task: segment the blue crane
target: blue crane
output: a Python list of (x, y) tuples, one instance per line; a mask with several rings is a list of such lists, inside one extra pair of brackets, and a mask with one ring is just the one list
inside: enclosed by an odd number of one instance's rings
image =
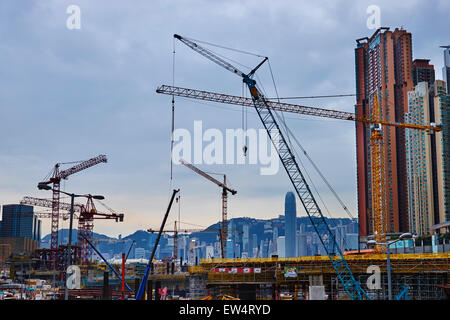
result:
[(304, 208), (318, 236), (344, 289), (352, 300), (361, 300), (370, 298), (354, 277), (349, 266), (346, 261), (339, 246), (337, 245), (335, 237), (324, 217), (300, 169), (291, 147), (285, 137), (286, 133), (276, 120), (274, 113), (267, 103), (266, 99), (257, 86), (256, 82), (253, 78), (254, 74), (268, 59), (266, 56), (248, 75), (207, 49), (202, 47), (193, 41), (176, 34), (175, 33), (174, 37), (195, 51), (217, 64), (242, 78), (243, 81), (247, 86), (250, 92), (254, 107), (276, 150), (281, 161)]

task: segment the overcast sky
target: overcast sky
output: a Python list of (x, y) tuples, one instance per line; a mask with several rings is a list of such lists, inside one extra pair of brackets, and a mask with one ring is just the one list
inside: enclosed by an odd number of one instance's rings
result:
[[(175, 43), (175, 69), (173, 65), (174, 32), (188, 37), (268, 56), (280, 97), (293, 96), (347, 94), (355, 92), (354, 59), (355, 39), (372, 35), (373, 31), (367, 27), (367, 6), (376, 5), (380, 8), (381, 25), (393, 28), (402, 27), (413, 34), (413, 58), (428, 58), (435, 65), (437, 78), (442, 80), (443, 55), (439, 45), (449, 45), (450, 1), (298, 1), (91, 1), (25, 1), (1, 0), (0, 9), (0, 205), (17, 203), (25, 196), (50, 198), (49, 191), (38, 191), (35, 185), (49, 174), (55, 163), (88, 159), (105, 153), (109, 161), (70, 176), (61, 186), (66, 192), (102, 194), (108, 207), (125, 214), (125, 222), (96, 221), (94, 231), (112, 236), (126, 235), (136, 230), (159, 227), (173, 188), (181, 188), (181, 206), (175, 205), (167, 222), (171, 226), (179, 213), (183, 222), (206, 226), (221, 220), (221, 190), (210, 182), (184, 167), (175, 166), (173, 180), (170, 178), (171, 98), (154, 92), (159, 85), (168, 84), (238, 95), (242, 95), (242, 83), (239, 78), (209, 61), (179, 42)], [(286, 123), (356, 217), (355, 123), (286, 114)], [(244, 216), (263, 219), (275, 217), (284, 212), (284, 194), (293, 189), (283, 169), (271, 176), (259, 175), (259, 165), (197, 165), (207, 172), (225, 173), (229, 182), (238, 193), (229, 197), (229, 218)], [(221, 130), (242, 128), (242, 108), (177, 98), (175, 104), (175, 127), (193, 131), (194, 120), (203, 120), (203, 129), (214, 128)], [(355, 97), (334, 99), (297, 100), (290, 102), (353, 112)], [(314, 173), (308, 169), (332, 217), (348, 217)], [(215, 51), (246, 66), (254, 67), (261, 58), (210, 47)], [(273, 97), (275, 93), (267, 62), (258, 72), (258, 78), (268, 95)], [(71, 4), (80, 7), (80, 29), (69, 29), (66, 24), (71, 15), (65, 11)], [(248, 109), (248, 128), (261, 129), (262, 125), (253, 110)], [(43, 220), (43, 236), (50, 231), (50, 219)], [(306, 215), (297, 198), (298, 216)], [(60, 221), (60, 226), (67, 229), (69, 223)], [(109, 212), (98, 203), (98, 211)]]

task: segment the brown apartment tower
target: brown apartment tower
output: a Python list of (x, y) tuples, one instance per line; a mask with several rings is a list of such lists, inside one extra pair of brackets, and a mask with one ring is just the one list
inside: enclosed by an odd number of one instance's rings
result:
[[(404, 122), (404, 115), (408, 110), (408, 91), (413, 90), (412, 65), (412, 45), (411, 34), (405, 30), (397, 29), (391, 32), (389, 28), (380, 28), (369, 38), (363, 38), (356, 40), (357, 44), (355, 51), (356, 77), (356, 114), (371, 115), (373, 100), (373, 95), (377, 93), (381, 112), (381, 119), (392, 122)], [(408, 207), (405, 139), (405, 129), (386, 126), (383, 129), (384, 174), (385, 180), (384, 187), (386, 214), (386, 233), (408, 232)], [(370, 143), (370, 127), (361, 122), (356, 122), (357, 185), (358, 199), (359, 231), (361, 237), (373, 235), (372, 216)]]

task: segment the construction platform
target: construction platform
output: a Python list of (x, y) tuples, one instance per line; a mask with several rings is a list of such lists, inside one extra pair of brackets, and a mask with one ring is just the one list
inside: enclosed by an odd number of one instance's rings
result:
[[(308, 257), (284, 258), (215, 259), (200, 259), (200, 266), (189, 266), (189, 275), (204, 276), (208, 294), (212, 296), (226, 294), (247, 299), (270, 299), (284, 297), (290, 297), (294, 299), (308, 299), (309, 286), (324, 286), (328, 299), (346, 299), (346, 294), (338, 279), (335, 271), (328, 256), (310, 256)], [(409, 299), (446, 299), (446, 294), (444, 288), (449, 285), (450, 267), (450, 253), (426, 253), (424, 254), (391, 254), (390, 257), (393, 295), (396, 296), (407, 286)], [(346, 260), (355, 278), (372, 299), (386, 299), (388, 294), (387, 289), (387, 254), (361, 254), (346, 256)], [(370, 289), (367, 285), (369, 278), (376, 272), (380, 273), (380, 288)]]

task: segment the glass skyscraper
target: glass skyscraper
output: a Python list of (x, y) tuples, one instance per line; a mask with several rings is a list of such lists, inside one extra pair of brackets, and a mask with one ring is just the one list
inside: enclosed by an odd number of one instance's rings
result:
[(7, 238), (27, 238), (33, 240), (40, 240), (40, 220), (38, 220), (36, 215), (34, 215), (33, 207), (31, 206), (15, 204), (9, 205), (3, 205), (2, 222), (2, 226), (1, 230), (0, 237)]
[(295, 196), (293, 192), (288, 192), (285, 197), (285, 253), (286, 251), (285, 257), (296, 257), (296, 203)]

